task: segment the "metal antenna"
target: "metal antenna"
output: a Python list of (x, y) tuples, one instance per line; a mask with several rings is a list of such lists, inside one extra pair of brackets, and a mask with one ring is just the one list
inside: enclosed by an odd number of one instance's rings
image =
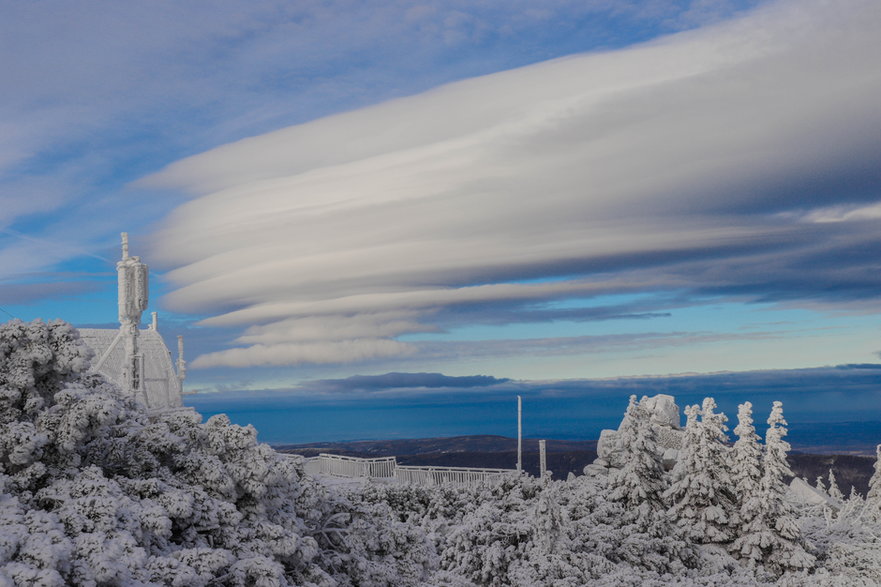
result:
[(517, 424), (518, 428), (517, 455), (517, 470), (522, 472), (522, 400), (520, 394), (517, 397)]

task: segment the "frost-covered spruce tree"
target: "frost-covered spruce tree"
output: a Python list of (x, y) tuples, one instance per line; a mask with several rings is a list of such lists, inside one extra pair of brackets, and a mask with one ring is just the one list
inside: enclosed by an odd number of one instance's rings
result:
[(673, 472), (674, 482), (665, 495), (671, 504), (670, 513), (691, 540), (697, 543), (726, 543), (734, 539), (730, 524), (735, 515), (736, 506), (731, 490), (732, 485), (728, 450), (724, 443), (727, 439), (724, 414), (715, 412), (716, 404), (712, 398), (705, 398), (702, 407), (693, 406), (686, 408), (687, 422), (682, 451)]
[(216, 416), (203, 423), (195, 412), (179, 411), (151, 416), (99, 376), (87, 374), (90, 353), (71, 326), (62, 322), (12, 322), (0, 326), (0, 525), (0, 585), (157, 585), (194, 586), (282, 585), (417, 584), (423, 581), (419, 549), (406, 546), (419, 542), (388, 540), (399, 535), (387, 522), (388, 513), (358, 509), (344, 499), (330, 496), (302, 473), (301, 465), (257, 442), (255, 429), (230, 425), (225, 416)]
[(622, 454), (622, 468), (610, 471), (608, 482), (608, 499), (623, 505), (635, 519), (641, 518), (647, 512), (661, 510), (663, 506), (663, 494), (665, 487), (663, 468), (658, 455), (656, 434), (650, 420), (650, 416), (638, 402), (635, 395), (631, 395), (625, 417), (619, 430), (619, 442)]
[(690, 522), (691, 512), (680, 512), (681, 508), (685, 507), (684, 499), (690, 495), (690, 486), (692, 479), (692, 473), (697, 470), (700, 465), (698, 461), (698, 450), (700, 431), (700, 423), (698, 419), (700, 411), (699, 405), (685, 406), (683, 411), (686, 417), (683, 437), (676, 464), (672, 472), (672, 485), (664, 492), (664, 497), (670, 505), (670, 513), (680, 526), (684, 526)]
[[(738, 438), (733, 445), (731, 453), (731, 465), (732, 485), (738, 508), (738, 515), (731, 520), (735, 539), (743, 534), (743, 528), (751, 523), (756, 513), (747, 502), (757, 494), (762, 476), (762, 447), (759, 442), (760, 436), (756, 434), (752, 414), (752, 405), (749, 401), (738, 406), (738, 425), (733, 429)], [(737, 555), (739, 546), (735, 543), (731, 550)]]
[(830, 467), (828, 474), (828, 494), (833, 498), (839, 501), (844, 501), (844, 496), (838, 484), (835, 475)]
[(866, 505), (866, 514), (876, 521), (881, 521), (881, 444), (876, 446), (876, 461), (874, 465), (874, 472), (869, 482), (869, 486), (865, 501)]
[[(824, 565), (819, 571), (831, 574), (835, 580), (827, 584), (842, 585), (881, 585), (881, 559), (878, 555), (879, 551), (879, 529), (866, 510), (866, 501), (852, 487), (850, 497), (840, 501), (841, 507), (834, 516), (827, 509), (825, 527), (819, 532), (815, 532), (811, 542), (817, 545)], [(830, 496), (837, 487), (833, 475), (830, 479)]]
[[(629, 564), (639, 564), (661, 572), (673, 566), (690, 565), (694, 560), (694, 553), (668, 515), (663, 496), (667, 487), (650, 413), (636, 400), (636, 396), (631, 396), (625, 417), (619, 430), (619, 441), (622, 465), (620, 469), (614, 469), (608, 474), (606, 501), (619, 508), (620, 523), (626, 527), (627, 538), (618, 546), (619, 554)], [(641, 560), (637, 561), (629, 555), (631, 551), (640, 553)]]
[(787, 487), (784, 482), (784, 477), (793, 475), (785, 458), (790, 447), (783, 438), (787, 432), (781, 402), (775, 400), (769, 417), (762, 463), (762, 474), (756, 492), (751, 496), (746, 497), (741, 513), (751, 512), (742, 522), (741, 535), (733, 544), (734, 552), (752, 566), (762, 566), (773, 575), (779, 575), (787, 571), (809, 569), (816, 563), (814, 557), (805, 551), (801, 543), (801, 534), (786, 498)]

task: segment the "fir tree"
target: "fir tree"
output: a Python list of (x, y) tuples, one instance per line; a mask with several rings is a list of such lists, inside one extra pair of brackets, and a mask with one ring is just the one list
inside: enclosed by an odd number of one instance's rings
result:
[[(616, 546), (617, 554), (613, 558), (660, 572), (668, 572), (677, 567), (693, 565), (695, 558), (694, 551), (684, 538), (678, 527), (672, 523), (663, 501), (665, 482), (663, 467), (657, 446), (656, 433), (651, 420), (651, 414), (632, 395), (625, 417), (619, 430), (620, 448), (622, 452), (622, 467), (611, 471), (608, 478), (606, 502), (609, 508), (600, 507), (599, 518), (605, 518), (618, 528), (621, 540)], [(606, 514), (615, 511), (615, 520), (609, 520)]]
[(746, 514), (742, 522), (741, 535), (733, 545), (734, 551), (752, 566), (762, 565), (773, 574), (779, 575), (788, 570), (798, 570), (811, 568), (815, 561), (814, 557), (805, 551), (801, 544), (801, 535), (785, 497), (787, 488), (783, 481), (784, 477), (793, 475), (785, 459), (790, 446), (783, 438), (787, 432), (781, 402), (775, 401), (768, 421), (762, 465), (762, 474), (755, 494), (746, 497), (740, 514)]
[(760, 437), (756, 434), (752, 416), (752, 405), (749, 401), (738, 406), (738, 424), (734, 431), (738, 438), (732, 449), (732, 482), (740, 507), (747, 497), (756, 493), (762, 474), (761, 466), (762, 448), (759, 443)]
[(745, 533), (744, 529), (752, 523), (757, 512), (748, 503), (751, 498), (757, 494), (762, 475), (762, 448), (759, 443), (760, 437), (756, 434), (752, 414), (752, 405), (749, 401), (738, 406), (738, 425), (733, 429), (738, 438), (733, 447), (731, 456), (732, 468), (732, 485), (739, 515), (732, 517), (731, 522), (735, 539), (730, 549), (735, 556), (743, 556), (739, 551), (743, 546), (741, 536)]
[(650, 510), (660, 510), (663, 506), (662, 495), (664, 490), (663, 467), (658, 455), (656, 435), (649, 416), (636, 400), (636, 396), (632, 394), (622, 425), (619, 429), (619, 440), (622, 452), (623, 465), (609, 474), (609, 500), (621, 504), (629, 511), (642, 514)]
[(830, 469), (828, 475), (828, 494), (833, 498), (840, 501), (844, 501), (844, 496), (838, 484), (835, 476), (831, 468)]
[[(730, 521), (735, 513), (736, 506), (730, 489), (732, 484), (728, 451), (723, 443), (727, 440), (724, 423), (727, 419), (724, 415), (715, 412), (716, 404), (712, 398), (706, 398), (701, 409), (697, 405), (686, 408), (687, 424), (680, 457), (674, 470), (674, 482), (665, 495), (672, 502), (670, 513), (692, 541), (702, 543), (727, 543), (733, 539)], [(696, 419), (700, 413), (701, 420)]]
[(874, 465), (874, 471), (869, 483), (869, 488), (866, 497), (866, 502), (867, 514), (877, 521), (881, 519), (881, 445), (876, 445), (876, 461)]
[(686, 419), (682, 444), (677, 461), (672, 473), (673, 481), (669, 489), (665, 492), (664, 497), (670, 505), (670, 513), (680, 526), (685, 527), (689, 536), (693, 536), (694, 531), (690, 526), (696, 513), (690, 506), (693, 496), (691, 489), (691, 483), (695, 473), (701, 467), (698, 456), (698, 450), (700, 431), (700, 424), (698, 417), (700, 410), (699, 406), (693, 405), (684, 407)]

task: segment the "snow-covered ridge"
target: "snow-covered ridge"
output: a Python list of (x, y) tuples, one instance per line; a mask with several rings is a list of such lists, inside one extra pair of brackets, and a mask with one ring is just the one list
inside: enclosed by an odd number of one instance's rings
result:
[[(881, 463), (865, 498), (853, 492), (845, 499), (831, 474), (813, 489), (801, 482), (792, 488), (810, 499), (794, 500), (786, 485), (786, 424), (780, 402), (775, 402), (761, 443), (748, 402), (739, 407), (734, 445), (729, 447), (725, 415), (718, 412), (712, 399), (685, 408), (686, 426), (678, 430), (669, 398), (632, 398), (607, 454), (608, 465), (562, 482), (516, 474), (473, 486), (364, 483), (326, 488), (304, 472), (301, 459), (286, 457), (257, 442), (254, 428), (234, 426), (222, 415), (203, 422), (195, 411), (152, 411), (89, 369), (90, 352), (69, 324), (14, 321), (0, 326), (0, 585), (352, 586), (439, 585), (872, 585), (881, 583)], [(661, 428), (675, 430), (680, 442), (674, 466), (665, 468)]]

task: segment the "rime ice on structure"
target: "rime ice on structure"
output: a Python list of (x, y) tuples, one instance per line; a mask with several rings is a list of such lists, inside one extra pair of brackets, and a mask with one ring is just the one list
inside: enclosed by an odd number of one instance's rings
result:
[[(682, 432), (680, 428), (680, 411), (673, 397), (665, 394), (659, 394), (643, 400), (643, 405), (648, 409), (657, 438), (659, 454), (661, 458), (665, 469), (670, 470), (676, 462), (682, 441)], [(598, 457), (592, 464), (585, 468), (585, 473), (589, 472), (593, 474), (607, 474), (609, 467), (620, 467), (620, 456), (619, 435), (618, 431), (608, 430), (602, 430), (597, 448)]]
[(155, 312), (149, 329), (140, 329), (141, 315), (147, 308), (149, 296), (148, 268), (138, 257), (129, 255), (127, 233), (122, 233), (122, 259), (117, 263), (118, 285), (118, 315), (120, 326), (118, 330), (102, 329), (80, 329), (81, 338), (95, 351), (92, 369), (108, 378), (147, 407), (153, 409), (177, 408), (181, 406), (182, 385), (186, 373), (182, 337), (178, 337), (178, 358), (176, 372), (170, 353), (158, 331)]

